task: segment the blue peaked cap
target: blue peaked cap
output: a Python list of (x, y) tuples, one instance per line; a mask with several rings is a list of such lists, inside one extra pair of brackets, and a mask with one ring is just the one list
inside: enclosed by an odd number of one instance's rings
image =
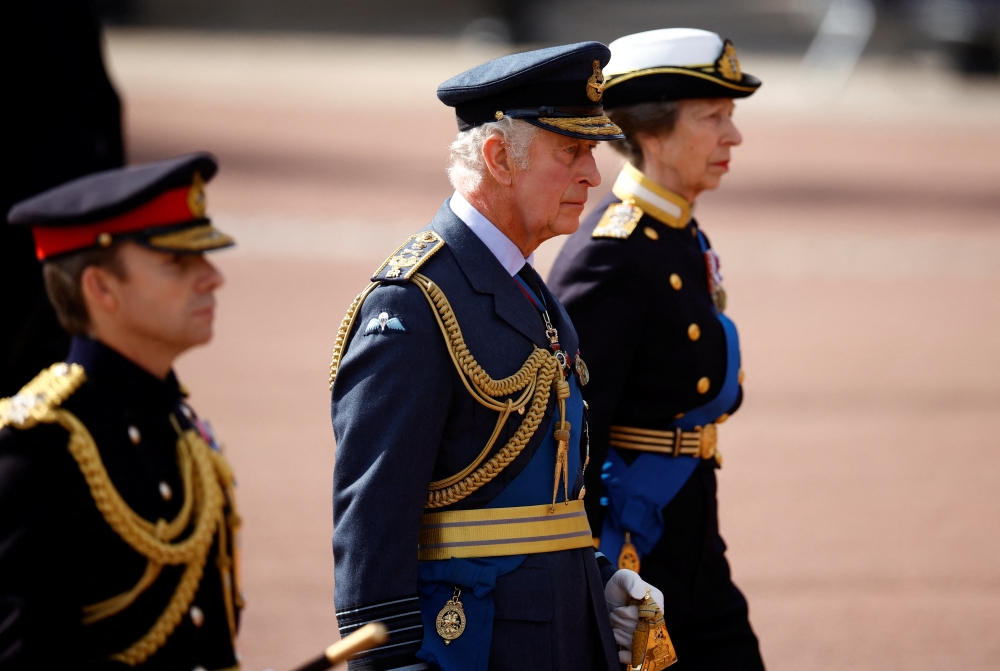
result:
[(522, 119), (543, 129), (572, 137), (595, 140), (615, 140), (624, 139), (621, 129), (612, 123), (604, 113), (602, 102), (604, 83), (603, 67), (610, 60), (610, 49), (600, 42), (582, 42), (576, 44), (546, 48), (501, 57), (475, 67), (451, 78), (438, 87), (437, 96), (445, 104), (455, 108), (459, 130), (464, 131), (506, 117)]

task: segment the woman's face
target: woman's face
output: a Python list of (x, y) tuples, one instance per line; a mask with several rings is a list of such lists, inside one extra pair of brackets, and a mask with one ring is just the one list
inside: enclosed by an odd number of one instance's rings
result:
[(729, 170), (731, 147), (742, 143), (742, 137), (731, 119), (735, 106), (733, 99), (695, 99), (681, 101), (674, 130), (655, 135), (640, 135), (638, 140), (643, 151), (645, 172), (665, 187), (692, 201), (702, 191), (717, 188), (723, 175)]

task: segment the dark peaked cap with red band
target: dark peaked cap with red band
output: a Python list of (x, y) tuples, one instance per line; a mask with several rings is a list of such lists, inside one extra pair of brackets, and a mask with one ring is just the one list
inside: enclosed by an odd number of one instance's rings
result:
[(575, 44), (553, 47), (504, 56), (480, 65), (453, 77), (438, 87), (437, 96), (445, 104), (455, 108), (459, 130), (464, 131), (505, 117), (521, 119), (546, 130), (576, 138), (594, 140), (624, 140), (621, 130), (605, 116), (601, 102), (605, 82), (602, 70), (611, 56), (607, 46), (598, 42), (584, 42)]
[(175, 253), (196, 253), (232, 246), (235, 240), (213, 227), (206, 216), (204, 186), (217, 172), (217, 162), (211, 154), (200, 152), (157, 162), (118, 168), (81, 177), (15, 204), (8, 214), (8, 224), (31, 226), (39, 260), (92, 248), (107, 247), (119, 240), (132, 240), (153, 249)]

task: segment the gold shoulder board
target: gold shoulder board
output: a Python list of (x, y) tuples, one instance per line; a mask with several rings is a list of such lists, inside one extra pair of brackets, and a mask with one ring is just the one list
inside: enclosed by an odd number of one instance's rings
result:
[(433, 231), (423, 231), (413, 235), (390, 256), (379, 268), (371, 278), (371, 282), (409, 280), (426, 261), (445, 244), (443, 238)]
[(639, 220), (644, 214), (643, 210), (630, 200), (610, 205), (593, 231), (592, 238), (604, 238), (627, 239), (635, 229)]
[(78, 389), (86, 379), (84, 368), (78, 364), (57, 363), (44, 370), (20, 390), (18, 394), (10, 398), (0, 399), (0, 428), (7, 425), (22, 429), (29, 429), (45, 419), (49, 412), (58, 407)]

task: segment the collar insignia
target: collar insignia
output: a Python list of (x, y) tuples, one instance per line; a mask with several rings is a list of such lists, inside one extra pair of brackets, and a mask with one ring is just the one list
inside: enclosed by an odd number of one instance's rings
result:
[(405, 332), (406, 330), (401, 321), (398, 317), (390, 317), (387, 312), (383, 311), (376, 317), (369, 320), (364, 331), (364, 335), (368, 335), (380, 333), (384, 333), (388, 330), (390, 331)]
[(589, 78), (587, 82), (587, 95), (590, 100), (594, 102), (599, 102), (603, 95), (605, 80), (599, 60), (594, 60), (592, 64), (593, 69), (593, 73)]
[(724, 48), (720, 57), (716, 62), (716, 68), (723, 78), (727, 80), (737, 82), (742, 79), (742, 72), (738, 57), (734, 45), (727, 39), (724, 44)]

